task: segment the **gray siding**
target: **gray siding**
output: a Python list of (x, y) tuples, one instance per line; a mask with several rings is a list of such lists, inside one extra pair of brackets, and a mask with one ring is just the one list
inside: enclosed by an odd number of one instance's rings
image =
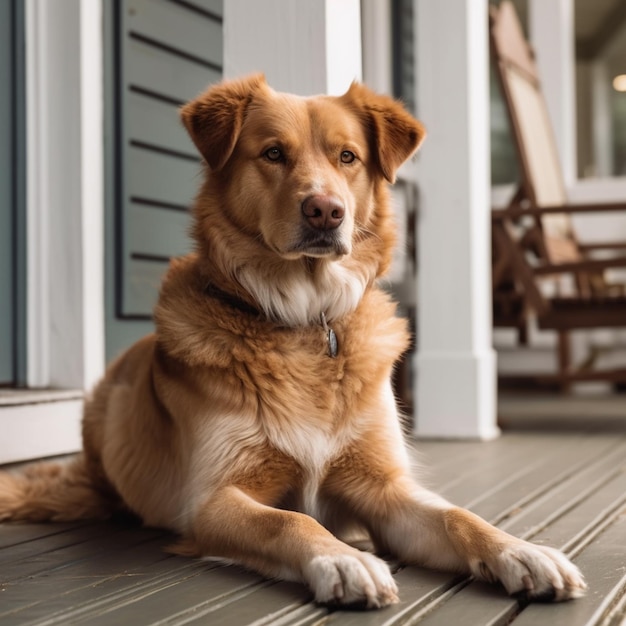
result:
[(170, 258), (185, 253), (191, 247), (186, 233), (189, 225), (188, 208), (198, 188), (200, 160), (178, 117), (178, 106), (195, 96), (209, 84), (220, 80), (222, 71), (222, 2), (205, 0), (179, 2), (174, 0), (121, 0), (117, 20), (118, 61), (117, 66), (117, 135), (120, 166), (118, 170), (117, 275), (116, 312), (118, 317), (149, 318), (157, 296), (160, 280)]

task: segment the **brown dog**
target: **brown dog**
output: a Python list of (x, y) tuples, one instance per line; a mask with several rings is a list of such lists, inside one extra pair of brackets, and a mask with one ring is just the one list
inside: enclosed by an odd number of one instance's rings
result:
[(0, 474), (0, 519), (70, 520), (108, 516), (115, 507), (129, 508), (148, 525), (166, 527), (182, 534), (180, 552), (220, 557), (244, 564), (268, 576), (307, 582), (319, 602), (360, 603), (379, 608), (396, 601), (396, 585), (385, 562), (336, 538), (354, 525), (368, 531), (377, 548), (408, 562), (464, 573), (502, 583), (509, 593), (526, 592), (529, 597), (549, 595), (560, 600), (579, 596), (586, 587), (576, 567), (557, 551), (518, 540), (420, 487), (412, 478), (389, 379), (394, 363), (407, 347), (406, 323), (395, 317), (395, 306), (375, 282), (389, 267), (394, 239), (387, 189), (399, 166), (416, 151), (425, 131), (399, 104), (354, 83), (342, 97), (303, 98), (273, 92), (259, 75), (214, 86), (181, 110), (184, 123), (207, 164), (206, 178), (194, 207), (196, 252), (171, 263), (155, 313), (157, 332), (136, 344), (114, 363), (84, 408), (84, 453), (66, 466), (41, 464), (20, 475)]

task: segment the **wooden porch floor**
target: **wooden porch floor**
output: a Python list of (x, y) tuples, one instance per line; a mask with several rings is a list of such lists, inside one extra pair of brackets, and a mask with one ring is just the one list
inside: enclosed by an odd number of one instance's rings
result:
[(115, 523), (68, 525), (0, 524), (0, 625), (177, 625), (188, 624), (277, 626), (284, 625), (440, 625), (527, 625), (574, 626), (592, 624), (615, 626), (626, 621), (626, 419), (609, 427), (595, 424), (591, 417), (574, 428), (545, 431), (507, 431), (499, 440), (489, 443), (420, 442), (417, 446), (428, 485), (516, 535), (563, 548), (583, 570), (590, 588), (586, 597), (571, 603), (522, 605), (495, 588), (466, 579), (409, 567), (395, 569), (402, 602), (392, 607), (374, 612), (334, 610), (312, 604), (309, 593), (300, 585), (264, 580), (239, 568), (169, 556), (161, 550), (172, 538), (164, 532)]

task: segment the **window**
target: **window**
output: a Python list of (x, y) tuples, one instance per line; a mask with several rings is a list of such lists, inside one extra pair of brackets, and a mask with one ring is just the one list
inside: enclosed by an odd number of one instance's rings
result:
[[(502, 97), (502, 93), (492, 66), (490, 72), (490, 130), (491, 152), (491, 185), (503, 185), (518, 182), (518, 174), (517, 157), (511, 136), (508, 115)], [(528, 32), (527, 19), (528, 9), (526, 0), (516, 0), (514, 4), (526, 33)], [(498, 5), (501, 0), (490, 0), (490, 4)]]
[(626, 176), (626, 4), (621, 0), (575, 0), (577, 104), (578, 174), (580, 178)]

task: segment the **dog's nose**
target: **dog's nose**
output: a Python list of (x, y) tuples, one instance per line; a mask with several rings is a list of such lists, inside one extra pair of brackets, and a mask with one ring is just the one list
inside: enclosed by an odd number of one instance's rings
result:
[(320, 194), (307, 197), (303, 202), (301, 207), (302, 212), (310, 226), (318, 230), (332, 230), (338, 228), (344, 219), (345, 211), (343, 204), (339, 199), (331, 195), (324, 195)]

